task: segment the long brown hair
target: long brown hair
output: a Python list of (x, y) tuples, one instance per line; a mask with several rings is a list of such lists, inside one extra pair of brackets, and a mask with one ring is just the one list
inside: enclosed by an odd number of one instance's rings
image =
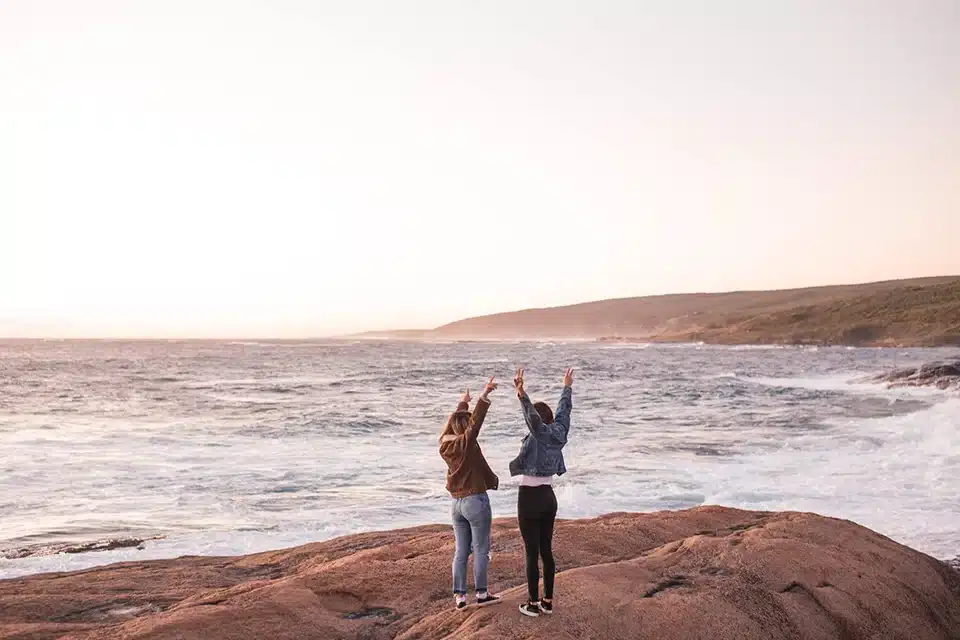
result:
[(546, 425), (553, 424), (554, 420), (553, 412), (547, 404), (543, 402), (534, 402), (534, 407), (540, 417), (542, 422)]
[(459, 435), (465, 432), (469, 424), (472, 414), (467, 411), (458, 411), (451, 414), (446, 423), (440, 436), (440, 440), (449, 435)]

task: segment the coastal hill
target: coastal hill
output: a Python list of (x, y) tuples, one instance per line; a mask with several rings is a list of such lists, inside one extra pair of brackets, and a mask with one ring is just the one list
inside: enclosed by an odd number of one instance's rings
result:
[(465, 319), (430, 330), (369, 334), (384, 337), (415, 339), (600, 339), (645, 342), (703, 342), (719, 344), (801, 344), (871, 346), (927, 346), (960, 345), (960, 276), (941, 277), (785, 290), (679, 294), (607, 300), (559, 307), (524, 310)]
[(554, 614), (531, 620), (516, 610), (526, 595), (522, 544), (514, 517), (494, 522), (491, 585), (504, 599), (497, 606), (454, 611), (449, 578), (454, 542), (449, 524), (349, 536), (291, 549), (237, 557), (187, 557), (171, 560), (123, 563), (72, 573), (46, 574), (0, 581), (0, 637), (23, 640), (56, 638), (83, 639), (218, 640), (222, 638), (414, 640), (550, 638), (554, 640), (605, 639), (815, 640), (950, 639), (960, 638), (960, 571), (853, 523), (808, 513), (744, 511), (712, 506), (681, 511), (640, 514), (617, 513), (590, 520), (558, 521), (554, 544), (558, 565)]

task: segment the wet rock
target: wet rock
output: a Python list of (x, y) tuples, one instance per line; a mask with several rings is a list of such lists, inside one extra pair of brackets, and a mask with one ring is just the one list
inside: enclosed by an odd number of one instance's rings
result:
[(35, 556), (47, 556), (59, 554), (75, 554), (106, 551), (125, 548), (132, 548), (143, 549), (145, 541), (162, 539), (162, 535), (148, 538), (123, 538), (75, 543), (63, 543), (36, 545), (0, 551), (0, 557), (10, 560), (20, 559)]
[(960, 390), (960, 360), (928, 363), (917, 367), (908, 367), (899, 369), (886, 373), (868, 377), (864, 381), (883, 383), (887, 384), (889, 388), (908, 387), (933, 387), (945, 390), (954, 389)]
[(413, 639), (602, 638), (612, 640), (641, 638), (738, 640), (844, 638), (850, 640), (960, 638), (960, 574), (944, 563), (850, 522), (804, 513), (749, 512), (719, 507), (702, 507), (683, 511), (642, 514), (612, 514), (595, 519), (557, 522), (554, 551), (565, 570), (557, 576), (555, 614), (533, 621), (518, 614), (517, 606), (526, 596), (522, 548), (515, 518), (494, 521), (493, 543), (506, 551), (494, 555), (490, 579), (505, 602), (493, 607), (454, 611), (449, 581), (454, 538), (448, 524), (364, 534), (284, 550), (232, 558), (189, 557), (173, 560), (125, 563), (80, 572), (38, 575), (0, 582), (0, 637), (88, 639), (175, 639), (266, 638), (276, 640), (320, 638)]

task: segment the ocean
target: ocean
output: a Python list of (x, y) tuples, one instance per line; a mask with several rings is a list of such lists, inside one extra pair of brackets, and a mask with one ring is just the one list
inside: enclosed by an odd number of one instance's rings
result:
[[(959, 355), (959, 349), (877, 349), (523, 342), (522, 343), (346, 341), (256, 341), (0, 341), (0, 550), (35, 548), (42, 553), (21, 559), (0, 559), (0, 578), (83, 568), (120, 561), (194, 555), (234, 555), (285, 547), (351, 533), (449, 521), (449, 504), (437, 440), (444, 421), (468, 384), (476, 397), (491, 374), (501, 382), (479, 440), (502, 485), (491, 497), (495, 517), (515, 515), (517, 483), (506, 470), (526, 431), (510, 383), (516, 367), (526, 366), (529, 395), (556, 404), (565, 366), (576, 368), (572, 429), (565, 455), (569, 472), (556, 482), (561, 518), (589, 517), (616, 511), (651, 511), (717, 504), (748, 509), (809, 511), (853, 520), (935, 557), (952, 558), (960, 552), (960, 395), (931, 389), (892, 390), (858, 381), (863, 375)], [(50, 544), (130, 537), (146, 538), (141, 547), (77, 554), (43, 554)]]

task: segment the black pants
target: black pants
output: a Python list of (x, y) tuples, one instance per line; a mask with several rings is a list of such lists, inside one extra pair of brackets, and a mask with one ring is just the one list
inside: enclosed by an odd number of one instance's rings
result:
[(555, 520), (558, 507), (554, 492), (550, 484), (536, 487), (520, 486), (518, 498), (518, 518), (520, 531), (524, 542), (526, 554), (526, 570), (529, 600), (534, 602), (539, 600), (539, 573), (538, 560), (543, 559), (544, 598), (550, 601), (553, 597), (555, 574), (555, 564), (552, 551), (552, 540)]

